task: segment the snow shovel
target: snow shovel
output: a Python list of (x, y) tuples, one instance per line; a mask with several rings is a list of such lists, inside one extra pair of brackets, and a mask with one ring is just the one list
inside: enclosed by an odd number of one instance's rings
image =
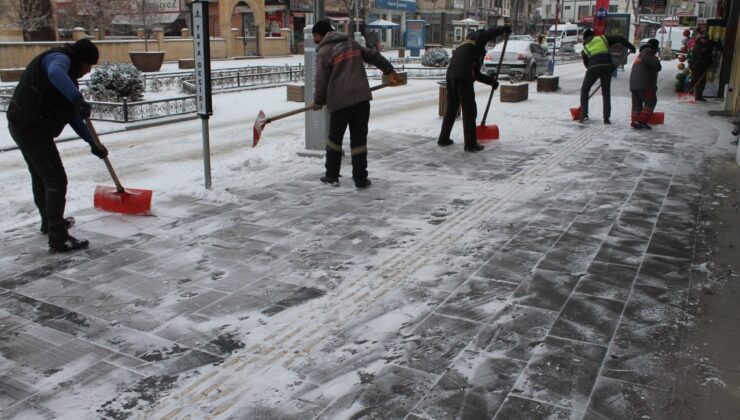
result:
[[(573, 120), (580, 120), (581, 118), (581, 110), (580, 106), (576, 108), (570, 108), (570, 112)], [(600, 84), (596, 86), (596, 87), (591, 93), (589, 96), (589, 100), (593, 97), (600, 88)]]
[[(476, 136), (478, 141), (490, 141), (499, 139), (499, 129), (496, 124), (488, 125), (485, 124), (494, 92), (496, 88), (492, 86), (487, 105), (482, 119), (480, 125), (476, 127)], [(507, 33), (504, 37), (504, 42), (496, 73), (493, 78), (494, 82), (497, 81), (502, 65), (503, 60), (505, 53), (509, 35)]]
[[(96, 186), (94, 197), (94, 207), (102, 210), (132, 215), (147, 215), (150, 213), (153, 191), (141, 189), (124, 189), (119, 180), (108, 158), (103, 159), (116, 187)], [(90, 120), (85, 118), (85, 123), (92, 136), (93, 141), (98, 148), (103, 148), (99, 138)]]
[(688, 92), (677, 92), (679, 102), (684, 103), (696, 103), (695, 93), (695, 89), (698, 84), (706, 77), (706, 71), (702, 76), (696, 83), (692, 83), (692, 85)]
[[(300, 114), (313, 109), (313, 106), (308, 106), (294, 110), (268, 118), (261, 109), (253, 126), (253, 142), (252, 147), (256, 147), (261, 137), (262, 132), (267, 124), (293, 115)], [(370, 88), (371, 91), (375, 91), (390, 85), (391, 84), (384, 83)]]

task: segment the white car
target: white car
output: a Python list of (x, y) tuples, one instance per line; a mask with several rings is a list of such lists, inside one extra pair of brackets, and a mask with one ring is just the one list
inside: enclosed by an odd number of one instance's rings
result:
[[(535, 42), (525, 41), (509, 41), (507, 45), (501, 68), (501, 74), (512, 75), (523, 78), (526, 80), (535, 80), (538, 75), (546, 74), (548, 68), (549, 52), (543, 49), (540, 45)], [(482, 72), (491, 76), (496, 72), (504, 43), (499, 43), (495, 47), (488, 50), (484, 58)]]

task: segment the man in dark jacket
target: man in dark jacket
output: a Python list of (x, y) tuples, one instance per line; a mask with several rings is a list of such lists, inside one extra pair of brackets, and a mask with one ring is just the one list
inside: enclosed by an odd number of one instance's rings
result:
[(657, 79), (658, 73), (662, 68), (660, 61), (657, 56), (659, 47), (659, 43), (657, 39), (650, 39), (645, 46), (641, 47), (640, 52), (633, 65), (630, 76), (630, 87), (632, 98), (631, 127), (635, 129), (651, 129), (648, 123), (653, 113), (657, 100), (656, 92), (657, 90)]
[(353, 173), (353, 178), (356, 188), (363, 189), (371, 185), (367, 170), (367, 139), (371, 94), (364, 63), (369, 63), (377, 67), (388, 77), (392, 86), (403, 84), (402, 78), (394, 70), (393, 66), (377, 51), (366, 48), (342, 33), (335, 32), (328, 20), (321, 20), (314, 25), (312, 31), (314, 41), (317, 45), (317, 67), (315, 83), (314, 104), (317, 110), (326, 105), (330, 113), (330, 125), (326, 151), (326, 173), (320, 181), (338, 187), (339, 181), (343, 138), (348, 125), (350, 132), (350, 139)]
[(714, 49), (722, 50), (722, 45), (715, 41), (710, 40), (707, 32), (703, 32), (696, 41), (691, 53), (689, 63), (689, 67), (691, 71), (692, 85), (694, 91), (695, 99), (699, 101), (706, 101), (703, 94), (706, 83), (707, 73), (712, 66), (713, 60)]
[(588, 105), (590, 90), (596, 80), (600, 80), (603, 100), (603, 118), (605, 124), (610, 124), (610, 114), (611, 110), (610, 97), (610, 89), (611, 77), (615, 69), (612, 57), (609, 51), (611, 46), (615, 44), (620, 44), (629, 49), (632, 53), (636, 53), (636, 48), (623, 37), (615, 35), (611, 36), (595, 36), (591, 29), (587, 29), (583, 32), (584, 44), (582, 52), (582, 58), (587, 70), (582, 86), (580, 99), (581, 117), (580, 122), (584, 122), (588, 120)]
[(91, 147), (92, 153), (103, 159), (107, 154), (107, 150), (96, 147), (83, 121), (90, 116), (91, 106), (83, 98), (78, 88), (77, 80), (87, 74), (98, 60), (99, 54), (96, 46), (88, 39), (47, 51), (34, 58), (27, 66), (9, 104), (7, 115), (10, 134), (22, 153), (30, 171), (34, 198), (42, 220), (41, 231), (49, 234), (49, 247), (51, 252), (66, 252), (87, 248), (89, 241), (76, 239), (67, 233), (73, 219), (64, 219), (66, 199), (67, 177), (54, 140), (68, 123)]
[(477, 110), (473, 85), (476, 80), (492, 86), (497, 82), (480, 72), (486, 52), (486, 45), (500, 35), (511, 33), (511, 27), (505, 26), (484, 30), (478, 30), (468, 35), (463, 43), (454, 50), (446, 75), (446, 85), (447, 89), (446, 108), (438, 141), (438, 146), (449, 146), (455, 142), (449, 138), (456, 117), (458, 108), (462, 106), (464, 141), (464, 150), (468, 152), (477, 152), (485, 148), (477, 142), (476, 128)]

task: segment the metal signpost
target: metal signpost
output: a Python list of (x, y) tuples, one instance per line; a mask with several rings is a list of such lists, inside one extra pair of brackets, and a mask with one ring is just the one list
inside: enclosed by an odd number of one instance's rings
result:
[(196, 104), (197, 114), (201, 117), (202, 123), (204, 170), (205, 178), (205, 189), (211, 189), (211, 175), (209, 133), (208, 119), (212, 113), (211, 77), (210, 60), (210, 46), (208, 22), (208, 10), (209, 0), (195, 0), (192, 4), (192, 14), (196, 87)]
[[(325, 107), (318, 111), (307, 111), (305, 114), (305, 146), (307, 150), (321, 151), (325, 150), (327, 140), (329, 131), (329, 113)], [(316, 57), (317, 53), (311, 30), (313, 26), (306, 26), (304, 29), (304, 82), (305, 86), (304, 91), (304, 97), (305, 105), (307, 106), (313, 103), (315, 88)]]

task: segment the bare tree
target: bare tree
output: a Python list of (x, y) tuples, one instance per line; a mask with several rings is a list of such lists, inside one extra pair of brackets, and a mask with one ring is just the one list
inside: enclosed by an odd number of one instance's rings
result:
[(99, 29), (105, 31), (110, 28), (112, 22), (115, 17), (125, 11), (130, 2), (123, 0), (78, 0), (77, 2), (81, 13), (87, 17), (88, 29)]
[(5, 0), (1, 13), (10, 21), (19, 27), (23, 33), (24, 41), (31, 40), (31, 33), (39, 30), (48, 27), (51, 17), (51, 6), (48, 0)]
[(140, 20), (137, 22), (144, 31), (145, 45), (145, 51), (148, 52), (148, 41), (151, 37), (152, 32), (155, 22), (152, 15), (160, 10), (160, 9), (156, 1), (152, 0), (132, 0), (131, 5), (135, 14), (137, 14)]

